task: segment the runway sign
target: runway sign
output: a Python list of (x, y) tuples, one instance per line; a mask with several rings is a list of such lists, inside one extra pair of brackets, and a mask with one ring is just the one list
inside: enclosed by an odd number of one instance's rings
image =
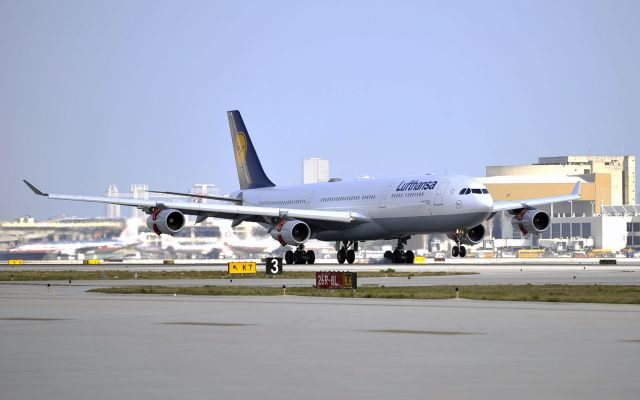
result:
[(266, 258), (266, 268), (265, 270), (266, 274), (271, 275), (279, 275), (283, 273), (283, 268), (282, 259), (281, 257), (277, 257), (275, 258)]
[(9, 261), (8, 259), (8, 264), (11, 265), (22, 265), (24, 264), (24, 260), (20, 259), (10, 259)]
[(228, 262), (228, 274), (256, 274), (256, 262)]
[(342, 289), (346, 288), (355, 289), (357, 288), (357, 273), (351, 272), (316, 272), (316, 288), (333, 289)]
[(88, 260), (84, 260), (84, 262), (82, 263), (92, 265), (100, 264), (102, 262), (98, 259), (90, 259)]

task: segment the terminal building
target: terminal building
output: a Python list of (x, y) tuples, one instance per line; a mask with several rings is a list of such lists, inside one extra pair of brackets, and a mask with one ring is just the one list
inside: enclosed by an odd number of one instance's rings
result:
[(329, 172), (329, 161), (324, 159), (316, 158), (309, 158), (303, 160), (303, 184), (313, 183), (328, 182), (330, 173)]
[(486, 168), (486, 177), (478, 179), (487, 186), (495, 201), (553, 196), (569, 193), (577, 181), (581, 182), (581, 200), (559, 203), (540, 207), (552, 216), (550, 229), (539, 236), (523, 238), (518, 230), (514, 230), (511, 224), (511, 215), (504, 213), (487, 222), (488, 233), (486, 247), (543, 247), (559, 253), (595, 249), (617, 252), (625, 250), (640, 251), (640, 206), (636, 205), (636, 165), (635, 156), (560, 156), (539, 158), (538, 163), (529, 165), (501, 166), (490, 166)]

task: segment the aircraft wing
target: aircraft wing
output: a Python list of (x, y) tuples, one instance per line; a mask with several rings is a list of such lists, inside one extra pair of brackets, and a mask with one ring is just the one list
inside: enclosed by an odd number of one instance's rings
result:
[(493, 212), (517, 210), (523, 208), (527, 208), (554, 203), (581, 199), (580, 192), (580, 187), (581, 183), (577, 182), (570, 194), (566, 195), (541, 198), (510, 201), (496, 201), (493, 205)]
[(367, 216), (358, 212), (350, 211), (332, 211), (267, 207), (221, 204), (204, 204), (188, 202), (164, 202), (153, 200), (119, 198), (113, 197), (88, 196), (59, 194), (50, 194), (42, 191), (24, 179), (23, 181), (35, 194), (47, 197), (51, 199), (103, 203), (132, 206), (144, 209), (154, 208), (177, 209), (185, 214), (230, 219), (236, 219), (244, 217), (286, 217), (303, 220), (311, 220), (346, 223), (368, 221)]

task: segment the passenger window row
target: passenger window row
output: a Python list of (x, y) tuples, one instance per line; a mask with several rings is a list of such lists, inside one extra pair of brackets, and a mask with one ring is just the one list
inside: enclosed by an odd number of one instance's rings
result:
[(259, 205), (268, 206), (279, 206), (286, 205), (305, 204), (307, 200), (283, 200), (279, 201), (275, 200), (277, 201), (263, 201), (259, 202)]
[(392, 198), (411, 197), (424, 197), (425, 193), (426, 192), (416, 192), (410, 193), (412, 192), (408, 193), (396, 193), (391, 195), (390, 197)]
[(321, 202), (332, 202), (343, 201), (366, 200), (371, 200), (375, 199), (376, 195), (361, 195), (363, 196), (357, 195), (359, 196), (343, 196), (333, 197), (321, 198)]

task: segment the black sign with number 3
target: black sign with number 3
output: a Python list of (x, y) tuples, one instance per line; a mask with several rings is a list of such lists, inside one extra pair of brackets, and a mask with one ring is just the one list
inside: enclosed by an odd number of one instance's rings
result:
[(279, 275), (283, 273), (283, 262), (282, 264), (283, 259), (280, 257), (276, 257), (278, 258), (266, 258), (266, 274), (269, 275)]

